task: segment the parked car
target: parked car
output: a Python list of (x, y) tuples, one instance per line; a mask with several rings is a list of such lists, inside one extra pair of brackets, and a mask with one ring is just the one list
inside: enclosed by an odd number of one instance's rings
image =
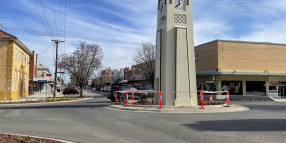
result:
[(102, 89), (103, 92), (107, 92), (111, 90), (111, 88), (107, 87), (106, 87)]
[[(124, 93), (117, 92), (119, 93), (117, 93), (117, 97), (118, 101), (125, 101), (126, 97), (126, 93), (125, 93), (127, 90), (128, 92), (128, 99), (132, 99), (132, 89), (133, 91), (137, 91), (139, 90), (133, 87), (127, 86), (113, 86), (109, 92), (108, 93), (107, 98), (111, 100), (113, 103), (115, 100), (114, 92), (117, 91), (123, 91), (125, 92)], [(149, 97), (147, 93), (134, 93), (134, 99), (140, 99), (147, 98)]]
[(65, 88), (63, 91), (63, 93), (64, 95), (69, 94), (79, 94), (80, 92), (79, 88), (75, 87), (67, 87), (69, 88)]

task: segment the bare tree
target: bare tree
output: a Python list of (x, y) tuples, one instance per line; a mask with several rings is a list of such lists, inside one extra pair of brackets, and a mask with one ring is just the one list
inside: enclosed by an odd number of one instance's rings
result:
[(154, 44), (150, 43), (142, 43), (142, 46), (137, 49), (135, 56), (133, 56), (133, 60), (137, 66), (138, 67), (138, 71), (141, 75), (142, 73), (146, 78), (150, 80), (153, 88), (154, 90), (154, 83), (155, 65), (156, 47)]
[(76, 49), (73, 53), (69, 55), (65, 54), (60, 56), (60, 59), (58, 64), (60, 68), (61, 68), (73, 76), (74, 76), (78, 83), (81, 91), (80, 95), (82, 98), (83, 94), (83, 88), (87, 83), (88, 80), (95, 70), (99, 69), (102, 63), (103, 55), (101, 47), (99, 45), (91, 44), (87, 44), (87, 46), (85, 42), (80, 42), (80, 48)]

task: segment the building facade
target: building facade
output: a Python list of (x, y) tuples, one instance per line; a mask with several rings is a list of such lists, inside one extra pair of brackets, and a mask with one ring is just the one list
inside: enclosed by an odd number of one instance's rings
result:
[(0, 81), (1, 79), (0, 86), (0, 100), (14, 100), (19, 98), (22, 97), (28, 96), (29, 74), (29, 65), (30, 55), (32, 55), (31, 51), (19, 40), (14, 36), (1, 30), (0, 31)]
[[(145, 63), (134, 65), (131, 68), (131, 76), (128, 81), (130, 85), (139, 89), (146, 90), (153, 90), (154, 84), (154, 78), (152, 78), (152, 72), (154, 76), (155, 69), (154, 69), (155, 64), (155, 60), (154, 60), (149, 63)], [(151, 65), (146, 65), (146, 64), (150, 64)], [(141, 69), (144, 68), (146, 69)]]
[(36, 83), (33, 80), (33, 78), (37, 77), (37, 68), (38, 54), (35, 53), (35, 51), (32, 51), (32, 55), (30, 57), (29, 72), (29, 95), (33, 95), (34, 91), (34, 87), (36, 87)]
[(198, 89), (222, 91), (223, 90), (229, 90), (231, 95), (243, 95), (266, 96), (271, 96), (275, 97), (282, 96), (286, 96), (285, 90), (284, 86), (286, 82), (286, 67), (284, 63), (286, 62), (286, 44), (265, 43), (251, 42), (236, 41), (216, 40), (195, 47), (195, 54), (197, 78)]
[[(50, 73), (49, 68), (47, 66), (40, 64), (36, 66), (36, 77), (33, 77), (33, 92), (35, 92), (39, 93), (43, 91), (51, 91), (53, 85), (53, 81), (51, 77), (49, 76), (50, 77), (45, 76)], [(38, 82), (40, 79), (40, 81), (43, 80), (47, 80), (49, 84), (48, 85), (47, 87), (46, 83)]]

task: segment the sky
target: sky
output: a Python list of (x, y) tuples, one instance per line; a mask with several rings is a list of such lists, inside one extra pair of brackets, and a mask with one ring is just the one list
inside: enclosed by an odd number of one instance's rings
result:
[[(102, 69), (109, 67), (114, 68), (120, 68), (129, 67), (133, 64), (132, 57), (143, 42), (150, 42), (155, 44), (157, 16), (157, 4), (158, 0), (8, 0), (0, 0), (0, 15), (3, 27), (3, 30), (17, 37), (32, 51), (34, 50), (39, 56), (39, 63), (48, 66), (51, 72), (54, 73), (55, 46), (51, 40), (54, 39), (64, 40), (66, 42), (59, 44), (59, 54), (69, 54), (79, 47), (79, 41), (85, 41), (89, 44), (97, 44), (101, 46), (104, 54)], [(266, 42), (286, 44), (286, 0), (193, 0), (194, 37), (195, 45), (201, 44), (218, 39), (225, 40), (234, 40), (258, 42)]]

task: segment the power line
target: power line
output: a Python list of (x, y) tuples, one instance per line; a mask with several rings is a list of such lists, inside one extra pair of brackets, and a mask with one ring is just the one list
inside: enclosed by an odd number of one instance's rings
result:
[[(60, 31), (62, 31), (62, 24), (61, 11), (61, 0), (59, 0), (59, 17), (58, 15), (59, 19), (59, 26), (60, 28), (59, 27)], [(63, 33), (61, 33), (61, 34), (62, 34)]]
[(46, 15), (44, 6), (43, 5), (42, 0), (40, 1), (43, 9), (44, 14), (48, 27), (49, 30), (53, 38), (54, 38), (53, 34), (52, 34), (48, 20)]
[(39, 15), (42, 22), (47, 32), (48, 33), (49, 33), (49, 37), (50, 36), (53, 37), (51, 33), (50, 33), (49, 32), (43, 20), (41, 15), (35, 2), (35, 0), (33, 0), (35, 6)]
[[(56, 32), (58, 32), (57, 28), (57, 24), (55, 11), (54, 4), (54, 0), (52, 0), (53, 6), (53, 10), (55, 23)], [(59, 33), (56, 34), (59, 35)]]
[(45, 52), (50, 48), (51, 48), (53, 44), (51, 45), (47, 48), (41, 53), (40, 52), (39, 56)]
[[(65, 38), (66, 34), (65, 36), (66, 32), (66, 0), (65, 1), (65, 8), (64, 21), (64, 42), (66, 40)], [(64, 54), (65, 52), (65, 42), (64, 44)]]
[[(72, 35), (66, 35), (65, 38), (81, 40), (88, 40), (101, 42), (112, 43), (122, 44), (133, 45), (140, 45), (143, 43), (141, 42), (132, 42), (128, 41), (114, 40), (98, 38), (91, 37), (87, 37)], [(21, 32), (27, 34), (27, 33), (41, 35), (48, 35), (48, 33), (43, 31), (38, 31), (27, 29), (18, 28), (12, 27), (6, 27), (4, 28), (9, 30)], [(63, 36), (58, 36), (61, 37)]]

